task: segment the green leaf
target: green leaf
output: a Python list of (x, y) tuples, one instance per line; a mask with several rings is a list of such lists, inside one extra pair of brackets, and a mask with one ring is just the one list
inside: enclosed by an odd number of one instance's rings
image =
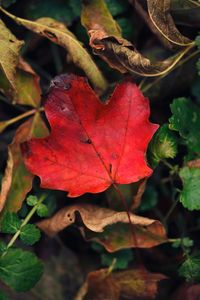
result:
[(177, 139), (175, 135), (169, 128), (167, 124), (166, 124), (161, 127), (158, 130), (150, 143), (148, 151), (148, 157), (151, 165), (154, 167), (158, 164), (160, 160), (167, 158), (173, 158), (176, 156), (177, 152)]
[(37, 19), (36, 21), (31, 21), (17, 17), (4, 10), (1, 6), (0, 9), (3, 12), (13, 20), (19, 24), (24, 26), (28, 29), (42, 36), (47, 38), (53, 42), (59, 45), (65, 49), (70, 57), (71, 61), (76, 65), (82, 69), (91, 81), (93, 85), (97, 88), (99, 92), (104, 92), (107, 87), (107, 82), (98, 68), (90, 55), (87, 51), (77, 39), (73, 33), (69, 31), (63, 23), (59, 22), (54, 19), (45, 17)]
[(38, 281), (41, 277), (43, 272), (43, 265), (33, 253), (26, 251), (21, 250), (23, 249), (8, 249), (5, 255), (0, 257), (0, 279), (9, 286), (15, 290), (19, 292), (27, 291), (33, 287)]
[(198, 168), (193, 168), (185, 167), (180, 170), (179, 174), (183, 182), (183, 188), (180, 194), (180, 201), (183, 205), (183, 206), (189, 210), (199, 210), (200, 208), (200, 188), (199, 190), (200, 182), (200, 169)]
[(18, 217), (16, 213), (6, 212), (4, 215), (1, 225), (1, 231), (4, 233), (9, 233), (13, 234), (17, 232), (21, 225), (21, 221)]
[(38, 199), (37, 196), (33, 195), (29, 195), (26, 200), (28, 205), (30, 206), (34, 206), (38, 203)]
[(196, 64), (198, 73), (199, 77), (200, 75), (200, 60), (199, 58)]
[(197, 44), (198, 49), (200, 49), (200, 35), (198, 35), (195, 40), (196, 46)]
[(182, 246), (184, 246), (186, 248), (190, 248), (194, 245), (194, 241), (192, 240), (188, 237), (184, 237), (183, 239), (179, 238), (180, 239), (176, 239), (176, 240), (172, 245), (173, 248), (178, 248)]
[(64, 22), (68, 25), (71, 25), (74, 19), (80, 16), (81, 4), (79, 0), (73, 0), (63, 1), (51, 0), (51, 5), (48, 0), (39, 1), (35, 1), (33, 0), (29, 2), (28, 2), (26, 6), (26, 14), (27, 18), (33, 19), (37, 19), (43, 17), (48, 17), (53, 18), (59, 21)]
[(23, 242), (28, 245), (32, 245), (34, 244), (40, 239), (41, 235), (40, 230), (33, 224), (26, 224), (26, 225), (22, 227), (20, 234), (20, 238), (22, 241)]
[(128, 2), (126, 2), (122, 0), (107, 0), (105, 1), (110, 12), (113, 16), (114, 16), (125, 13), (128, 9), (129, 7)]
[(2, 291), (0, 291), (0, 300), (9, 300), (8, 296)]
[(200, 255), (197, 255), (193, 256), (189, 256), (183, 263), (179, 269), (179, 276), (183, 277), (187, 280), (185, 281), (194, 282), (199, 282), (200, 280)]
[(38, 216), (43, 217), (47, 217), (49, 213), (48, 208), (45, 204), (42, 203), (40, 204), (39, 205), (36, 212), (37, 212)]
[(126, 269), (128, 266), (129, 262), (133, 259), (133, 255), (131, 250), (127, 249), (128, 250), (124, 249), (126, 250), (121, 250), (114, 253), (110, 253), (108, 252), (101, 254), (101, 262), (103, 266), (108, 266), (112, 265), (114, 259), (116, 261), (114, 267), (114, 269)]
[(185, 144), (194, 152), (200, 152), (200, 129), (199, 131), (200, 125), (200, 111), (199, 107), (186, 98), (179, 98), (174, 100), (171, 106), (171, 110), (173, 114), (171, 118), (169, 119), (170, 125), (169, 124), (170, 129), (178, 131), (180, 135), (184, 140)]
[(0, 255), (3, 253), (7, 250), (7, 246), (4, 242), (0, 241)]

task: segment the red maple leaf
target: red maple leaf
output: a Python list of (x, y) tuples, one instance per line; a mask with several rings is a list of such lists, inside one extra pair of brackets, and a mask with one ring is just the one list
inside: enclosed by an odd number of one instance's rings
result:
[(45, 107), (45, 112), (51, 127), (51, 134), (47, 137), (39, 139), (33, 139), (27, 142), (22, 145), (22, 151), (25, 163), (30, 172), (41, 177), (41, 187), (68, 191), (68, 196), (73, 197), (79, 196), (87, 192), (96, 193), (104, 191), (112, 184), (126, 184), (137, 181), (150, 175), (152, 171), (147, 165), (145, 158), (146, 149), (150, 140), (157, 129), (158, 125), (150, 123), (148, 119), (150, 113), (149, 102), (142, 94), (136, 85), (130, 81), (125, 82), (117, 86), (112, 96), (106, 104), (102, 104), (84, 78), (73, 75), (62, 75), (55, 78), (52, 82), (49, 95)]

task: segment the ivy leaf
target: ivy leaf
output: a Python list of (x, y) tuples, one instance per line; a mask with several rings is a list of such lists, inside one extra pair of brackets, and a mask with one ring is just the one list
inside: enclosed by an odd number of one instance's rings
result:
[(194, 282), (199, 282), (200, 280), (200, 255), (197, 255), (193, 256), (189, 256), (183, 263), (179, 269), (179, 276), (183, 277), (187, 280), (185, 281)]
[(45, 204), (42, 203), (38, 205), (37, 209), (36, 213), (37, 211), (38, 216), (43, 217), (47, 217), (49, 213), (48, 208)]
[(0, 21), (0, 62), (1, 72), (2, 72), (1, 76), (4, 76), (6, 80), (7, 80), (11, 90), (15, 90), (16, 88), (15, 77), (16, 69), (17, 63), (18, 65), (19, 53), (20, 49), (23, 44), (23, 42), (16, 39), (16, 37), (9, 31), (1, 19)]
[(159, 162), (161, 160), (167, 158), (173, 158), (176, 156), (177, 152), (177, 140), (175, 135), (169, 128), (167, 124), (166, 124), (161, 127), (157, 131), (149, 145), (148, 154), (149, 160), (151, 165), (155, 167)]
[(34, 206), (38, 203), (39, 199), (38, 200), (37, 196), (33, 195), (29, 195), (26, 200), (28, 205), (30, 206)]
[(20, 228), (21, 224), (21, 220), (18, 217), (16, 213), (6, 212), (3, 217), (3, 219), (1, 223), (1, 231), (4, 233), (8, 233), (13, 234), (17, 232)]
[(43, 265), (33, 253), (19, 249), (14, 249), (10, 248), (4, 255), (0, 257), (0, 279), (10, 287), (18, 292), (23, 292), (28, 290), (32, 288), (38, 281), (41, 277), (43, 272)]
[(25, 224), (27, 225), (23, 226), (20, 232), (20, 239), (27, 245), (31, 245), (35, 244), (39, 240), (41, 236), (40, 231), (34, 224)]
[(183, 206), (189, 210), (200, 210), (200, 188), (199, 190), (200, 182), (200, 169), (198, 168), (193, 168), (185, 167), (180, 170), (179, 174), (183, 182), (183, 189), (180, 194), (180, 201), (183, 205)]
[(176, 98), (171, 105), (171, 110), (173, 114), (172, 116), (169, 120), (170, 123), (169, 127), (170, 129), (178, 131), (180, 135), (184, 140), (185, 144), (194, 152), (200, 152), (200, 129), (199, 131), (200, 125), (200, 110), (198, 106), (193, 103), (190, 99), (184, 98)]
[[(125, 184), (137, 181), (150, 175), (152, 171), (147, 165), (145, 157), (146, 148), (151, 138), (158, 126), (149, 122), (149, 105), (148, 101), (142, 94), (136, 85), (130, 81), (125, 82), (117, 86), (112, 96), (106, 104), (102, 104), (83, 77), (79, 77), (74, 75), (62, 75), (55, 78), (51, 84), (51, 90), (45, 105), (45, 111), (52, 128), (51, 135), (43, 139), (34, 139), (22, 144), (22, 150), (26, 166), (31, 173), (38, 175), (41, 179), (41, 186), (47, 188), (68, 191), (68, 196), (73, 197), (79, 196), (87, 192), (96, 193), (106, 190), (112, 183)], [(71, 147), (77, 150), (72, 152)], [(114, 117), (116, 122), (111, 122)]]

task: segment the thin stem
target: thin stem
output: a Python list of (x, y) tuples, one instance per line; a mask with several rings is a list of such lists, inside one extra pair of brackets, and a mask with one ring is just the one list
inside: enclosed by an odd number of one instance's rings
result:
[(173, 203), (170, 208), (163, 220), (165, 223), (166, 223), (168, 219), (174, 210), (177, 205), (179, 201), (178, 196), (177, 198)]
[[(142, 89), (143, 94), (144, 93), (148, 91), (156, 84), (161, 80), (166, 77), (169, 73), (168, 71), (167, 73), (166, 73), (159, 77), (151, 83)], [(185, 63), (195, 56), (200, 53), (200, 50), (197, 50), (195, 51), (190, 55), (184, 59), (182, 60), (175, 66), (174, 67), (171, 71), (173, 71), (184, 64)]]
[(44, 200), (46, 196), (44, 195), (42, 195), (39, 200), (37, 204), (32, 208), (22, 223), (19, 229), (18, 230), (11, 239), (7, 246), (7, 250), (8, 249), (13, 246), (13, 245), (17, 239), (21, 232), (21, 230), (29, 221), (33, 215), (36, 211), (38, 207)]
[(1, 122), (7, 124), (7, 126), (15, 123), (18, 121), (23, 119), (34, 114), (39, 111), (39, 112), (44, 110), (44, 108), (42, 107), (38, 109), (36, 109), (36, 108), (19, 115), (18, 116), (8, 120), (3, 121)]

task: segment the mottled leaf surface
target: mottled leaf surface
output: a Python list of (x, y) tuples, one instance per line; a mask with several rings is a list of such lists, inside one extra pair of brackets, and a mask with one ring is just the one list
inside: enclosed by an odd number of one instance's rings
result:
[(149, 104), (135, 84), (129, 81), (121, 84), (117, 86), (112, 96), (106, 104), (101, 103), (84, 78), (74, 76), (62, 75), (54, 79), (51, 84), (51, 87), (45, 107), (45, 111), (51, 127), (51, 134), (47, 138), (41, 139), (34, 139), (23, 144), (22, 147), (25, 164), (30, 172), (40, 177), (42, 187), (67, 191), (69, 197), (77, 197), (87, 192), (96, 193), (106, 190), (111, 184), (126, 184), (140, 180), (140, 179), (151, 175), (152, 171), (147, 165), (145, 157), (146, 148), (151, 138), (158, 126), (149, 122)]

